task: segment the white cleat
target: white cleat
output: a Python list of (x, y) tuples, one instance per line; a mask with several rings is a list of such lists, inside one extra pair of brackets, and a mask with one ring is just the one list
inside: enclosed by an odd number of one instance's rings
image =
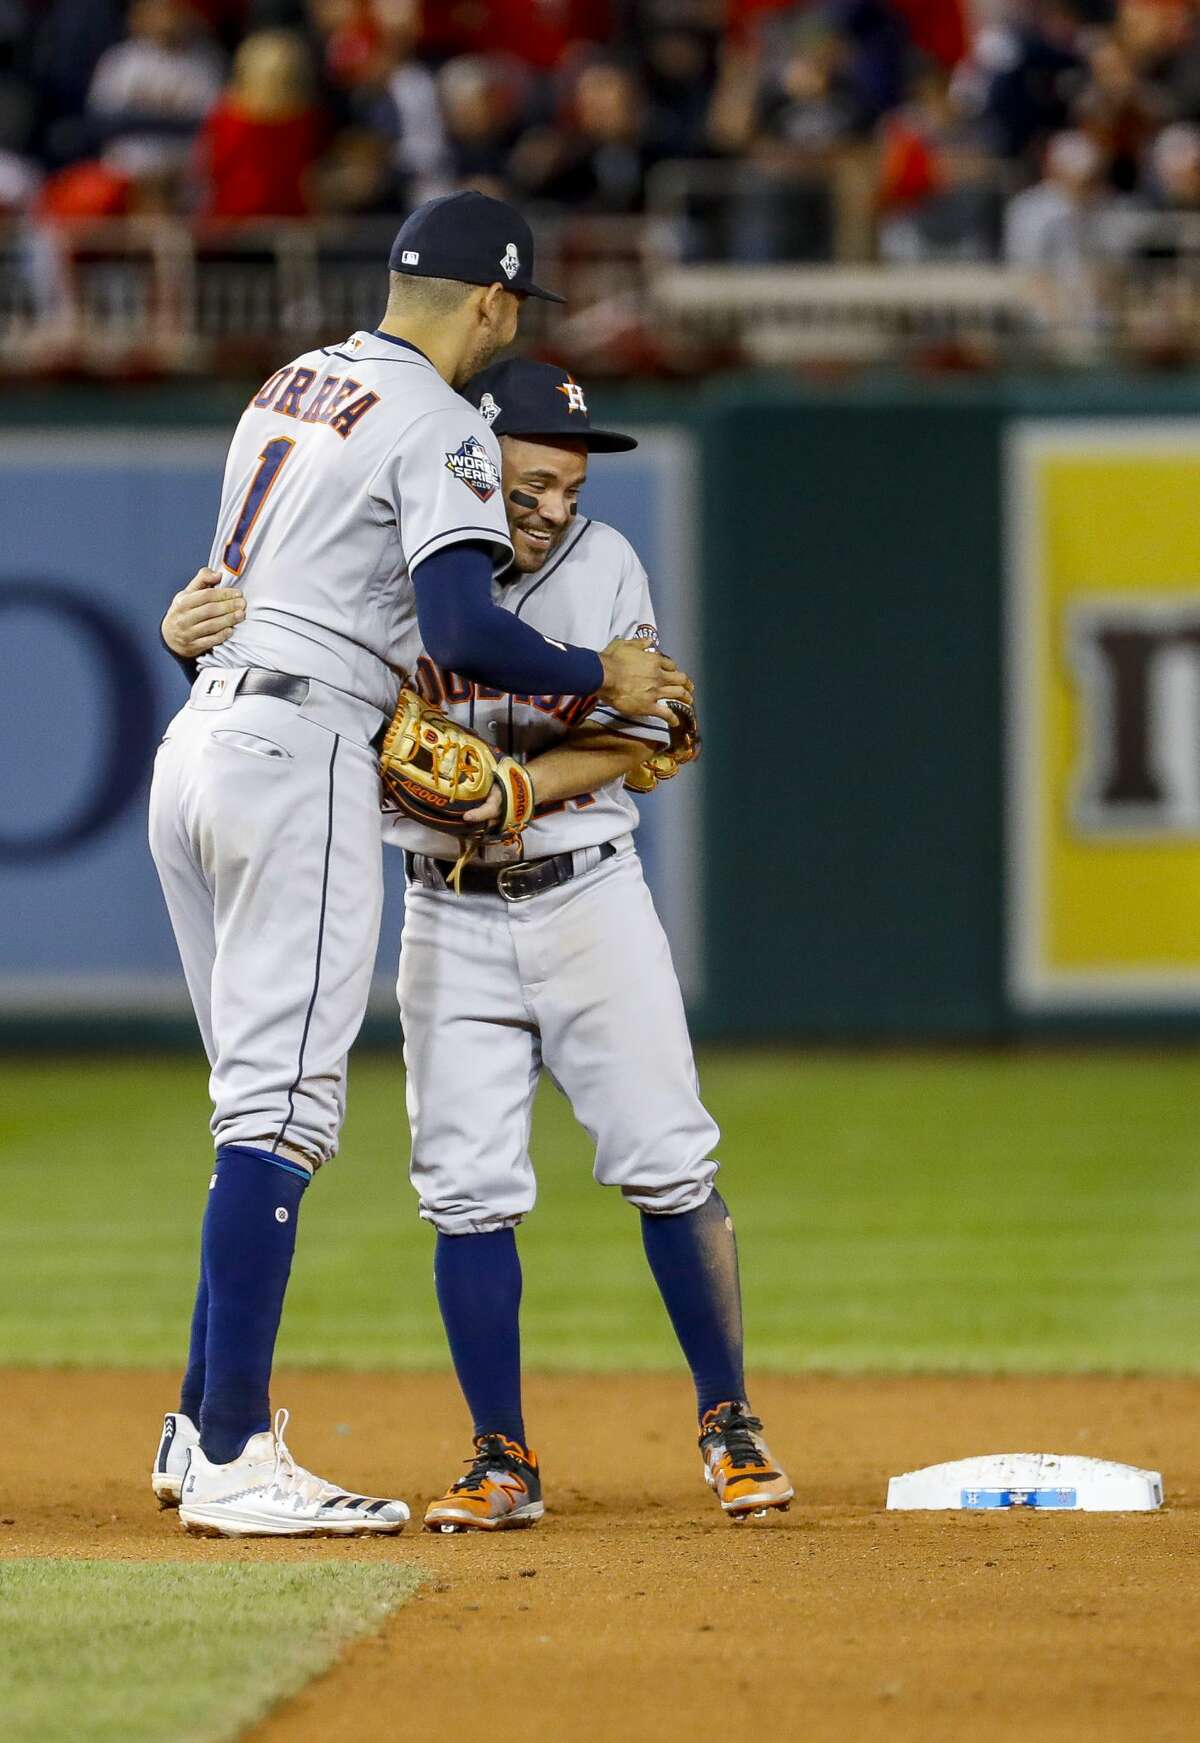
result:
[(238, 1459), (223, 1465), (210, 1462), (197, 1444), (191, 1452), (180, 1499), (180, 1521), (192, 1534), (227, 1537), (391, 1535), (400, 1531), (409, 1518), (409, 1509), (402, 1501), (361, 1496), (343, 1490), (297, 1465), (283, 1439), (289, 1413), (282, 1409), (276, 1413), (274, 1429), (252, 1436)]
[(161, 1509), (179, 1506), (181, 1490), (190, 1452), (199, 1444), (199, 1432), (192, 1420), (181, 1412), (165, 1414), (163, 1428), (151, 1475), (152, 1489)]

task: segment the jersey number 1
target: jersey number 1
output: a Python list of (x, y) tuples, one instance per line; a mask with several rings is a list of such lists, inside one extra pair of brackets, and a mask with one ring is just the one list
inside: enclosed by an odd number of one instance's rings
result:
[(280, 437), (272, 440), (265, 445), (259, 456), (260, 464), (249, 486), (234, 531), (223, 553), (223, 566), (234, 575), (240, 575), (244, 565), (246, 542), (267, 498), (295, 444), (292, 439)]

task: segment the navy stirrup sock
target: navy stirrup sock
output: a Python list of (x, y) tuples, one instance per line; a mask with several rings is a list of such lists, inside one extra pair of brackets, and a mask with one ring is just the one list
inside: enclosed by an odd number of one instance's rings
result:
[(208, 1289), (204, 1392), (199, 1421), (201, 1450), (214, 1463), (227, 1463), (240, 1455), (248, 1438), (270, 1426), (269, 1385), (274, 1349), (294, 1251), (299, 1204), (311, 1177), (305, 1168), (285, 1157), (248, 1145), (220, 1146), (202, 1232), (202, 1274)]
[(205, 1370), (205, 1348), (207, 1333), (208, 1291), (202, 1256), (200, 1274), (192, 1316), (187, 1367), (181, 1383), (179, 1410), (195, 1424), (199, 1423), (204, 1390)]
[(452, 1235), (438, 1234), (434, 1264), (437, 1297), (457, 1376), (472, 1416), (475, 1435), (500, 1433), (526, 1446), (522, 1413), (519, 1316), (523, 1280), (513, 1227), (476, 1234)]
[(745, 1399), (741, 1297), (736, 1241), (728, 1209), (717, 1190), (695, 1211), (674, 1215), (641, 1213), (644, 1251), (695, 1382), (699, 1416), (722, 1402)]

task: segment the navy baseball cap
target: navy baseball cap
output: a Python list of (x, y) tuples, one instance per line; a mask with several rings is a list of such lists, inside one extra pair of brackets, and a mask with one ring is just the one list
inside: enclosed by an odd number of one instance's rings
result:
[(462, 391), (496, 434), (551, 440), (558, 436), (583, 440), (589, 452), (615, 452), (635, 449), (638, 441), (629, 435), (592, 428), (583, 388), (565, 371), (554, 364), (518, 358), (495, 363), (473, 376)]
[(389, 257), (390, 270), (407, 275), (431, 277), (487, 286), (496, 282), (516, 293), (561, 303), (566, 299), (533, 283), (534, 242), (531, 228), (518, 211), (507, 203), (470, 190), (434, 198), (412, 211), (395, 238)]

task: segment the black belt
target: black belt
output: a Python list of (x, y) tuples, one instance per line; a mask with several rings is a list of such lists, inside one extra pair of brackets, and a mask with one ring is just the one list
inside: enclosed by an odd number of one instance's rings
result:
[[(523, 901), (568, 882), (576, 876), (574, 852), (566, 852), (530, 861), (519, 861), (497, 867), (470, 863), (462, 869), (459, 879), (460, 892), (499, 895), (510, 903)], [(448, 878), (454, 863), (405, 850), (404, 859), (408, 879), (431, 887), (448, 887)], [(442, 886), (428, 885), (416, 866), (419, 859), (423, 868), (434, 867), (442, 880)], [(617, 850), (612, 841), (599, 845), (597, 865), (614, 856)]]
[(310, 689), (310, 679), (303, 677), (257, 668), (252, 668), (246, 671), (237, 691), (238, 696), (258, 695), (272, 697), (300, 706), (307, 700)]
[[(258, 668), (250, 668), (246, 672), (237, 692), (239, 696), (254, 695), (267, 696), (300, 706), (307, 700), (310, 692), (309, 678)], [(386, 717), (368, 742), (372, 749), (379, 749), (390, 721)]]

